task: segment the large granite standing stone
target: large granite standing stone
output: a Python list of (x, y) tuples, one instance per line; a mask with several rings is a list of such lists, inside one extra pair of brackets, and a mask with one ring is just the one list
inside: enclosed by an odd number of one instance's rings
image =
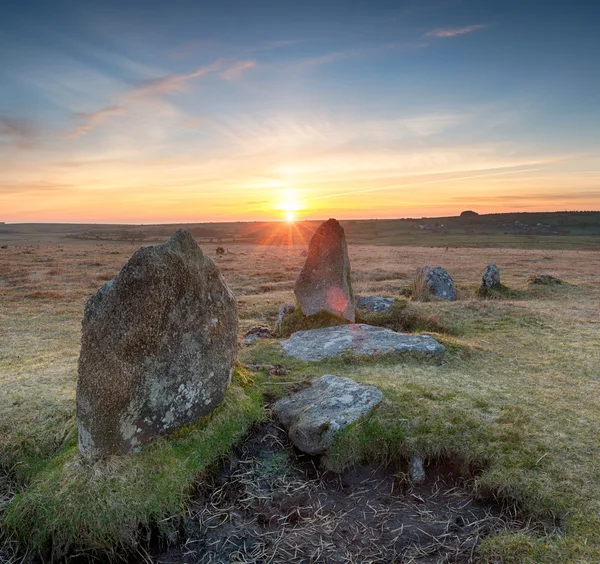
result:
[(445, 351), (444, 346), (428, 335), (410, 335), (396, 332), (389, 329), (363, 324), (343, 325), (319, 329), (299, 331), (291, 335), (289, 339), (280, 341), (284, 351), (291, 356), (304, 361), (319, 361), (327, 357), (335, 356), (347, 352), (362, 356), (393, 353), (398, 354), (413, 352), (430, 356), (439, 356)]
[(432, 267), (426, 266), (419, 269), (418, 268), (417, 277), (424, 279), (429, 295), (440, 299), (452, 301), (456, 300), (456, 293), (454, 281), (447, 271), (441, 267)]
[(128, 453), (159, 435), (169, 433), (183, 425), (193, 424), (220, 404), (231, 377), (237, 350), (237, 307), (235, 299), (216, 266), (202, 251), (188, 231), (178, 230), (166, 244), (138, 249), (114, 279), (104, 284), (86, 304), (82, 326), (81, 354), (79, 360), (77, 392), (77, 416), (80, 452), (91, 458)]
[(309, 387), (277, 401), (274, 406), (274, 412), (288, 432), (290, 438), (297, 448), (312, 455), (324, 454), (332, 442), (336, 433), (351, 423), (368, 414), (383, 398), (383, 393), (377, 387), (361, 385), (348, 378), (331, 375), (325, 375), (320, 378), (313, 379)]
[(351, 281), (350, 264), (344, 230), (336, 219), (330, 219), (319, 226), (309, 244), (308, 255), (302, 270), (297, 278), (294, 290), (298, 305), (305, 316), (309, 316), (322, 312), (327, 312), (346, 319), (351, 322), (355, 322), (355, 305)]
[(490, 289), (498, 287), (500, 284), (500, 271), (498, 267), (494, 264), (489, 264), (486, 268), (482, 277), (482, 282), (481, 289)]

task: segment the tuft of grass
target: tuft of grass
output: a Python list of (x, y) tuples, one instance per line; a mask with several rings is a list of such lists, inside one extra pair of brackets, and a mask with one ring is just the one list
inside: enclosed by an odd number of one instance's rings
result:
[(429, 301), (431, 298), (431, 296), (427, 282), (427, 268), (419, 268), (417, 270), (411, 286), (411, 298), (416, 301)]
[(161, 438), (148, 445), (135, 455), (126, 457), (114, 457), (91, 463), (79, 455), (75, 435), (8, 505), (4, 522), (8, 530), (25, 545), (35, 550), (52, 549), (52, 558), (61, 558), (74, 551), (111, 552), (115, 550), (132, 551), (142, 539), (144, 531), (156, 526), (163, 533), (169, 532), (173, 517), (183, 512), (202, 473), (233, 447), (254, 423), (264, 418), (262, 396), (257, 389), (248, 388), (248, 376), (237, 376), (221, 406), (197, 424), (179, 430), (168, 438)]
[(475, 291), (475, 296), (482, 299), (495, 299), (500, 300), (504, 299), (508, 300), (524, 298), (525, 294), (524, 292), (510, 288), (503, 284), (499, 284), (492, 288), (488, 288), (481, 286)]
[(537, 275), (533, 275), (529, 277), (528, 282), (531, 285), (554, 286), (563, 285), (564, 283), (560, 278), (547, 274), (541, 274)]
[(285, 317), (282, 322), (279, 334), (280, 337), (288, 337), (295, 332), (302, 330), (306, 330), (317, 329), (334, 326), (348, 324), (347, 320), (327, 312), (322, 312), (309, 316), (305, 316), (298, 306), (294, 312)]

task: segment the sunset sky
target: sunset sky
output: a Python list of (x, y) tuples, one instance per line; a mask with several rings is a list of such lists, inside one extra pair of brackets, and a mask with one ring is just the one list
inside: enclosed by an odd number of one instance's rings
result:
[(303, 218), (375, 218), (456, 215), (466, 208), (484, 212), (600, 209), (600, 7), (594, 2), (449, 0), (377, 1), (175, 1), (9, 2), (3, 4), (0, 26), (0, 222), (176, 222)]

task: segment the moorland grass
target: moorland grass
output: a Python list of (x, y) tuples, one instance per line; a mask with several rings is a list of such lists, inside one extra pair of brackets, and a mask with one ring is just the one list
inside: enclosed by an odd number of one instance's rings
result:
[[(485, 500), (493, 496), (543, 525), (487, 538), (477, 556), (484, 562), (600, 562), (600, 475), (597, 462), (600, 445), (600, 348), (598, 344), (600, 290), (596, 281), (600, 258), (597, 253), (553, 251), (462, 250), (350, 247), (352, 266), (362, 272), (356, 292), (397, 295), (419, 265), (436, 262), (449, 270), (464, 298), (453, 303), (437, 302), (409, 303), (421, 321), (431, 315), (438, 325), (428, 330), (448, 348), (443, 361), (382, 357), (368, 360), (347, 356), (309, 364), (286, 357), (274, 342), (261, 342), (240, 351), (241, 360), (256, 369), (256, 375), (238, 368), (236, 381), (222, 407), (199, 424), (146, 447), (133, 457), (112, 459), (95, 465), (84, 462), (77, 454), (74, 399), (81, 313), (87, 295), (98, 287), (97, 278), (115, 274), (134, 248), (81, 247), (10, 249), (0, 267), (0, 459), (0, 517), (3, 529), (21, 540), (21, 549), (51, 550), (56, 557), (80, 549), (106, 555), (143, 546), (145, 531), (156, 526), (167, 532), (175, 527), (198, 480), (264, 413), (263, 397), (279, 397), (303, 380), (329, 372), (381, 387), (386, 400), (372, 416), (341, 433), (325, 463), (336, 471), (366, 461), (401, 465), (413, 453), (432, 461), (446, 456), (480, 472), (473, 477), (473, 493)], [(226, 277), (239, 296), (241, 326), (275, 321), (279, 304), (290, 303), (292, 282), (303, 261), (296, 249), (270, 249), (233, 246), (222, 261)], [(500, 264), (504, 283), (520, 295), (493, 299), (473, 298), (483, 266), (491, 261)], [(569, 283), (558, 286), (527, 286), (528, 275), (549, 270)], [(283, 288), (264, 293), (259, 287), (277, 279)], [(283, 365), (280, 371), (259, 368), (265, 364)]]
[(255, 389), (243, 388), (238, 376), (219, 408), (195, 425), (181, 429), (169, 437), (157, 440), (134, 456), (109, 458), (91, 463), (79, 454), (75, 436), (37, 473), (34, 479), (13, 498), (5, 513), (4, 524), (22, 542), (32, 549), (42, 552), (51, 548), (53, 558), (60, 558), (74, 551), (111, 553), (120, 550), (126, 553), (135, 549), (142, 537), (152, 527), (157, 527), (162, 534), (177, 528), (177, 516), (182, 515), (202, 473), (228, 453), (253, 424), (264, 417), (262, 395)]

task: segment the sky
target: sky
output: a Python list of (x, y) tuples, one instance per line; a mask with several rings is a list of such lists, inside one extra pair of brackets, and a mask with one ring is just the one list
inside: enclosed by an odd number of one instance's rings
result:
[(600, 210), (600, 3), (588, 1), (405, 0), (336, 1), (158, 0), (49, 1), (7, 0), (0, 19), (0, 222), (162, 223), (285, 219), (429, 217), (455, 215), (468, 208), (480, 212), (582, 210)]

